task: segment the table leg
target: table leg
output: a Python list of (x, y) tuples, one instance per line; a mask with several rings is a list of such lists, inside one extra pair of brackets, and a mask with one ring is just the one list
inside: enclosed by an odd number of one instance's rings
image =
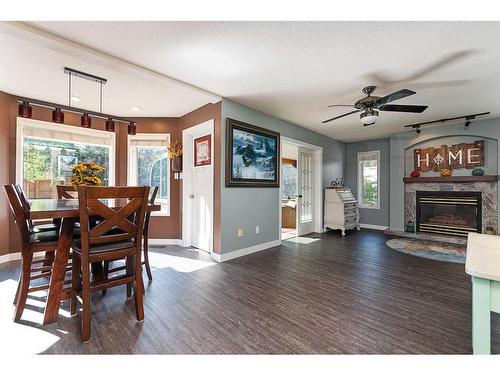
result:
[(473, 354), (491, 354), (491, 336), (490, 311), (491, 303), (490, 280), (472, 276), (472, 281), (472, 329), (472, 338)]
[(74, 229), (75, 218), (63, 218), (62, 220), (60, 232), (52, 270), (44, 315), (43, 325), (54, 322), (58, 319), (58, 313), (63, 292), (65, 278), (68, 261), (70, 247)]

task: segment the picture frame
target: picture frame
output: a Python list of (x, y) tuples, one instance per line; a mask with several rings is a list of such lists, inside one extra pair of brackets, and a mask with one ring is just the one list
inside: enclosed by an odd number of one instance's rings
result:
[(211, 164), (211, 134), (205, 136), (194, 139), (194, 166), (197, 167), (202, 166), (206, 166)]
[(226, 187), (269, 187), (276, 188), (280, 186), (280, 165), (279, 161), (280, 153), (280, 134), (276, 132), (240, 121), (230, 118), (226, 118), (226, 174), (225, 183)]

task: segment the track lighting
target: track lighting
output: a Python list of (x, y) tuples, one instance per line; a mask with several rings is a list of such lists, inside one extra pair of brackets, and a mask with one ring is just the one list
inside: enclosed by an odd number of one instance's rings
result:
[(130, 122), (128, 126), (128, 134), (131, 135), (136, 135), (136, 127), (134, 123), (132, 122)]
[(32, 108), (28, 102), (24, 101), (18, 106), (18, 115), (24, 118), (31, 118), (32, 116)]
[(83, 113), (81, 117), (81, 126), (85, 128), (90, 128), (91, 126), (91, 118), (88, 113)]
[(115, 124), (112, 118), (108, 118), (105, 123), (105, 127), (107, 131), (114, 132), (115, 130)]
[(420, 127), (416, 127), (416, 133), (419, 134), (421, 133), (421, 131)]
[(466, 123), (464, 124), (465, 128), (467, 128), (471, 125), (471, 121), (468, 120), (464, 122)]
[(59, 124), (64, 123), (64, 112), (59, 108), (55, 108), (52, 112), (52, 121)]

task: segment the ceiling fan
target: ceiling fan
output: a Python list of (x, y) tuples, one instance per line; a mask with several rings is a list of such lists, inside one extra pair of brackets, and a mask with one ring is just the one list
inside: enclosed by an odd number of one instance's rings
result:
[(356, 113), (361, 112), (360, 119), (364, 126), (367, 126), (375, 124), (379, 116), (379, 111), (405, 112), (414, 113), (421, 113), (426, 110), (429, 106), (419, 105), (406, 105), (388, 104), (388, 103), (416, 94), (416, 92), (408, 89), (403, 89), (392, 93), (383, 97), (374, 96), (370, 95), (375, 91), (376, 86), (367, 86), (362, 89), (362, 92), (366, 94), (367, 96), (359, 100), (353, 105), (331, 105), (328, 107), (337, 107), (348, 106), (356, 108), (355, 110), (329, 119), (322, 122), (325, 123)]

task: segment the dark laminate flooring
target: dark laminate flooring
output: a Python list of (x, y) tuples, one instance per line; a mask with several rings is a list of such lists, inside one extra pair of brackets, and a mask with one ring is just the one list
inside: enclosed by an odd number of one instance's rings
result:
[[(11, 322), (12, 298), (19, 269), (17, 262), (0, 265), (1, 330), (11, 338), (7, 351), (17, 352), (114, 354), (119, 353), (200, 353), (467, 353), (471, 353), (471, 285), (463, 265), (439, 262), (398, 253), (384, 245), (388, 237), (379, 232), (363, 230), (349, 233), (343, 238), (336, 232), (284, 241), (282, 246), (220, 264), (213, 263), (205, 253), (174, 246), (153, 247), (151, 257), (154, 281), (146, 285), (145, 304), (145, 320), (139, 324), (135, 319), (133, 300), (126, 300), (125, 287), (114, 288), (104, 297), (98, 293), (93, 296), (92, 337), (89, 343), (81, 344), (79, 340), (79, 320), (62, 311), (58, 322), (45, 326), (40, 326), (43, 294), (27, 301), (31, 304), (19, 324)], [(500, 319), (493, 313), (493, 352), (500, 352)], [(63, 311), (69, 307), (64, 302)]]

